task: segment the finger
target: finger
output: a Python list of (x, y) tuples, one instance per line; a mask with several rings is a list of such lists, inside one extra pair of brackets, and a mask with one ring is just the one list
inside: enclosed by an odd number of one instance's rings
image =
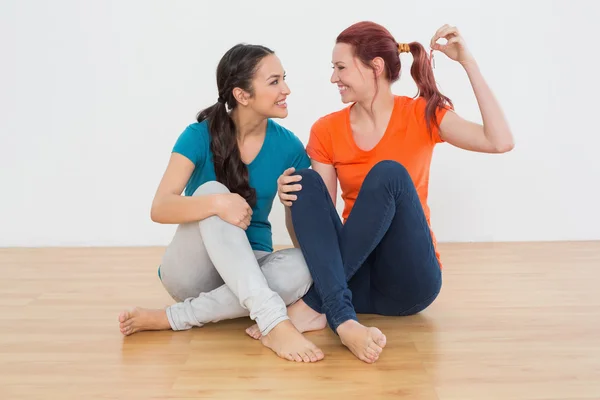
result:
[(284, 193), (293, 192), (297, 192), (301, 190), (302, 189), (302, 185), (298, 184), (294, 185), (285, 185), (281, 187), (281, 192)]
[(301, 175), (294, 175), (292, 176), (288, 176), (283, 178), (282, 180), (282, 184), (287, 184), (295, 182), (298, 182), (303, 179)]
[(440, 32), (446, 29), (446, 28), (450, 26), (447, 24), (445, 24), (437, 30), (432, 38), (430, 43), (430, 47), (434, 47), (434, 46), (436, 42), (441, 36), (440, 37)]
[(295, 173), (295, 168), (293, 167), (286, 169), (283, 173), (284, 176), (288, 176), (292, 174), (294, 171)]
[(440, 32), (440, 37), (449, 40), (449, 38), (453, 37), (458, 36), (458, 30), (456, 27), (452, 26), (450, 27), (448, 27)]
[(293, 201), (297, 200), (297, 196), (295, 195), (293, 195), (283, 194), (279, 196), (281, 200), (288, 201)]
[(287, 207), (291, 207), (293, 203), (289, 201), (282, 201), (282, 204)]
[(462, 40), (460, 37), (456, 36), (457, 37), (453, 37), (446, 42), (448, 43), (441, 45), (443, 44), (435, 44), (435, 47), (433, 47), (434, 50), (438, 50), (442, 51), (446, 49), (448, 47), (454, 44), (461, 43), (461, 39)]

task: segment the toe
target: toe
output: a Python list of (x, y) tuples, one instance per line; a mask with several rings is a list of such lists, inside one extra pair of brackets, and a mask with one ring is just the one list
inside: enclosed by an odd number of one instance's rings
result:
[(370, 348), (367, 348), (365, 352), (366, 357), (373, 361), (376, 361), (379, 357), (379, 353), (374, 350)]
[(126, 321), (129, 317), (129, 313), (126, 311), (124, 311), (120, 313), (119, 318), (119, 322), (122, 323)]
[(309, 355), (305, 352), (306, 353), (301, 353), (300, 355), (303, 361), (307, 363), (311, 362), (311, 359)]
[(294, 352), (293, 357), (296, 362), (303, 362), (303, 360), (299, 353), (295, 353)]
[(317, 360), (321, 360), (324, 359), (325, 356), (322, 350), (318, 348), (314, 348), (316, 349), (313, 349), (313, 352), (317, 358)]
[(306, 353), (310, 359), (310, 362), (314, 362), (318, 361), (318, 359), (314, 352), (312, 350), (308, 350)]
[(379, 337), (375, 340), (378, 345), (382, 348), (385, 347), (387, 341), (386, 337), (382, 332)]
[(371, 350), (377, 354), (381, 354), (383, 350), (381, 347), (374, 342), (370, 342), (367, 348)]

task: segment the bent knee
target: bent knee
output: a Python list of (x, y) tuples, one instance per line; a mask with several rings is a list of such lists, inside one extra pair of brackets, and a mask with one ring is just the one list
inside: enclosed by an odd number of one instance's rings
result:
[(382, 160), (373, 166), (369, 173), (379, 176), (408, 176), (408, 172), (405, 166), (397, 161), (391, 160)]
[(201, 185), (194, 191), (193, 196), (199, 196), (213, 194), (223, 194), (230, 193), (230, 190), (226, 186), (221, 183), (217, 181), (208, 181)]
[(293, 248), (278, 251), (270, 255), (271, 259), (268, 261), (270, 265), (264, 272), (271, 289), (278, 293), (283, 300), (288, 305), (298, 300), (304, 296), (311, 286), (313, 282), (312, 278), (304, 257), (300, 249)]
[(302, 169), (295, 172), (294, 175), (299, 175), (302, 177), (302, 181), (301, 181), (303, 185), (307, 182), (322, 182), (322, 178), (320, 174), (314, 170), (312, 169), (306, 168), (308, 169)]

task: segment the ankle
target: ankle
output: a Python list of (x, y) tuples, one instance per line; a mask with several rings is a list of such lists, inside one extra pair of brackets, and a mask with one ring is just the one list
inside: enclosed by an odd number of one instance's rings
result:
[(337, 326), (336, 331), (338, 335), (343, 334), (350, 329), (352, 329), (357, 326), (360, 325), (358, 321), (353, 319), (348, 319), (341, 323)]

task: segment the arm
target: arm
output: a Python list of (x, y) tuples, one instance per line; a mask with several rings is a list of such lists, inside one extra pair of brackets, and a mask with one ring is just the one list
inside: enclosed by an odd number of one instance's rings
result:
[(218, 208), (219, 195), (195, 196), (181, 196), (182, 193), (195, 167), (193, 163), (186, 157), (177, 153), (172, 153), (169, 163), (157, 190), (152, 204), (151, 213), (151, 218), (154, 222), (166, 224), (178, 224), (195, 221), (199, 221), (217, 214)]
[[(463, 38), (456, 27), (445, 25), (436, 32), (431, 41), (431, 49), (443, 52), (451, 59), (459, 62), (464, 68), (468, 76), (478, 103), (482, 118), (484, 124), (478, 124), (465, 120), (452, 111), (447, 112), (440, 125), (440, 137), (445, 141), (459, 148), (478, 152), (493, 153), (502, 153), (512, 150), (514, 146), (513, 136), (499, 104), (483, 77), (475, 60), (467, 48)], [(447, 44), (437, 44), (439, 38), (447, 38)]]
[(440, 135), (443, 140), (457, 147), (468, 150), (486, 153), (503, 153), (512, 150), (514, 146), (513, 136), (499, 104), (482, 75), (476, 63), (472, 62), (463, 64), (470, 80), (479, 106), (484, 125), (465, 120), (452, 111), (447, 112), (440, 125)]
[(333, 203), (334, 207), (336, 206), (337, 192), (337, 173), (333, 165), (321, 163), (314, 160), (311, 160), (312, 169), (316, 171), (320, 175), (324, 182), (327, 188)]
[(285, 221), (286, 227), (291, 239), (293, 244), (295, 248), (300, 248), (299, 242), (298, 242), (293, 225), (290, 207), (286, 206), (285, 207)]

